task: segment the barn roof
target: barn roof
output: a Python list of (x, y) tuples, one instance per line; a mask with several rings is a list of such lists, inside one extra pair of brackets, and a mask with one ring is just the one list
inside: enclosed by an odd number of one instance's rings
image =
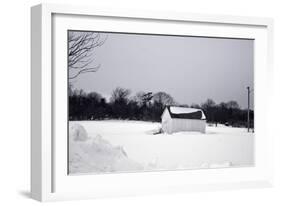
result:
[(168, 106), (166, 107), (170, 114), (171, 118), (189, 119), (198, 119), (205, 120), (206, 118), (204, 112), (200, 109), (186, 107), (172, 106)]

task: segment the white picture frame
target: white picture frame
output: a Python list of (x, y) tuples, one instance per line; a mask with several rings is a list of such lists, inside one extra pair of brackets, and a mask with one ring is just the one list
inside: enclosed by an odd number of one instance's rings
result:
[[(32, 96), (31, 103), (31, 194), (32, 198), (41, 201), (46, 201), (106, 197), (159, 193), (188, 192), (260, 187), (271, 187), (273, 183), (273, 142), (274, 134), (270, 130), (269, 121), (274, 114), (271, 108), (271, 93), (273, 73), (273, 31), (273, 19), (266, 18), (192, 14), (186, 13), (135, 11), (95, 8), (90, 7), (50, 4), (41, 4), (31, 8), (31, 92)], [(246, 38), (252, 38), (256, 39), (255, 51), (255, 112), (256, 137), (255, 144), (255, 166), (250, 168), (236, 168), (157, 172), (109, 174), (94, 176), (86, 175), (71, 177), (67, 175), (66, 161), (65, 138), (56, 138), (60, 136), (65, 136), (66, 132), (64, 125), (66, 115), (60, 108), (64, 107), (66, 96), (59, 100), (65, 90), (65, 69), (56, 69), (63, 67), (64, 61), (57, 60), (60, 55), (65, 53), (64, 41), (57, 41), (67, 29), (86, 29), (96, 18), (105, 19), (106, 23), (100, 23), (100, 28), (107, 29), (108, 25), (112, 26), (109, 30), (126, 31), (161, 33), (166, 32), (163, 28), (169, 27), (176, 29), (169, 33), (184, 32), (183, 28), (191, 27), (196, 31), (195, 35)], [(130, 22), (140, 24), (137, 28), (130, 27)], [(152, 26), (156, 23), (160, 24), (158, 28)], [(115, 20), (121, 24), (114, 24)]]

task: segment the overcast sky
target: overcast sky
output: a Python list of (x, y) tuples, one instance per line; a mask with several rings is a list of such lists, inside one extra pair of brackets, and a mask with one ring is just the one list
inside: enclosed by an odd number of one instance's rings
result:
[(237, 101), (242, 108), (247, 108), (247, 86), (253, 87), (254, 76), (253, 71), (253, 40), (212, 38), (167, 36), (126, 34), (108, 33), (102, 33), (103, 36), (107, 36), (106, 42), (100, 47), (96, 49), (93, 55), (94, 60), (92, 66), (102, 64), (98, 72), (83, 74), (71, 82), (76, 89), (82, 89), (88, 92), (94, 91), (99, 93), (108, 98), (111, 94), (112, 90), (117, 87), (122, 87), (130, 89), (133, 96), (137, 91), (154, 92), (163, 91), (169, 93), (179, 104), (200, 104), (208, 98), (212, 99), (217, 103), (233, 100)]

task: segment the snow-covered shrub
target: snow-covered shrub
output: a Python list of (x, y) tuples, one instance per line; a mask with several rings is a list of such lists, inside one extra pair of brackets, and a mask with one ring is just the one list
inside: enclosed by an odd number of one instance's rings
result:
[(92, 137), (88, 136), (87, 132), (83, 126), (78, 124), (70, 125), (69, 140), (69, 170), (70, 174), (81, 173), (91, 173), (112, 172), (116, 171), (120, 172), (125, 171), (136, 171), (142, 169), (141, 165), (129, 159), (125, 151), (122, 146), (114, 146), (110, 144), (107, 140), (103, 139), (101, 135), (97, 134)]

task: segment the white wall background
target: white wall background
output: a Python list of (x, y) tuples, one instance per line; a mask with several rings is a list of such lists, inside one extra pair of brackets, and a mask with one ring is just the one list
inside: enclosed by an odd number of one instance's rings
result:
[[(29, 179), (30, 163), (29, 159), (30, 141), (30, 50), (30, 6), (40, 3), (40, 1), (32, 0), (10, 0), (1, 2), (1, 7), (0, 58), (0, 87), (1, 89), (0, 96), (0, 197), (1, 205), (36, 205), (38, 203), (28, 198), (29, 186), (30, 177)], [(100, 1), (96, 0), (53, 0), (48, 2), (82, 4), (96, 6), (101, 6), (143, 9), (145, 10), (174, 11), (213, 14), (221, 14), (251, 16), (262, 16), (275, 18), (275, 29), (274, 33), (275, 37), (275, 83), (276, 87), (275, 96), (275, 101), (277, 115), (275, 121), (280, 122), (281, 89), (281, 65), (279, 59), (281, 56), (281, 14), (280, 10), (281, 6), (278, 0), (205, 0), (171, 0), (167, 1), (163, 0), (104, 0)], [(232, 191), (227, 191), (171, 195), (163, 195), (94, 200), (90, 200), (79, 202), (61, 202), (54, 204), (67, 205), (75, 205), (79, 204), (88, 205), (178, 205), (236, 205), (281, 205), (281, 183), (280, 179), (281, 169), (281, 140), (281, 133), (274, 127), (271, 129), (276, 130), (275, 147), (275, 162), (276, 186), (272, 189), (259, 189)]]

